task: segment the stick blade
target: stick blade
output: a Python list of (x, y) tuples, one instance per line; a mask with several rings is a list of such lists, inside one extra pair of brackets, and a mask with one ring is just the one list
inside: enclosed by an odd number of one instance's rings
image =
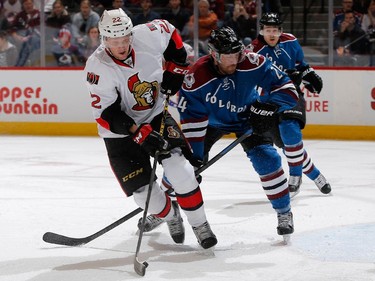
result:
[(47, 232), (43, 235), (42, 239), (47, 243), (62, 245), (67, 246), (80, 246), (86, 243), (85, 239), (73, 238), (58, 234), (51, 232)]
[(137, 257), (136, 257), (134, 261), (134, 269), (137, 274), (141, 276), (145, 276), (146, 270), (147, 266), (148, 268), (148, 263), (146, 261), (142, 262), (139, 261)]

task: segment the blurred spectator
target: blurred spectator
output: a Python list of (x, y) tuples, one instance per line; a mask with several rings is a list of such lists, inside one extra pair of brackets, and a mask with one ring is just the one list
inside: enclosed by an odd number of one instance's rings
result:
[(167, 0), (153, 0), (153, 6), (156, 7), (164, 8), (168, 5), (169, 1)]
[[(209, 9), (209, 4), (208, 0), (199, 0), (198, 5), (198, 14), (199, 12), (198, 21), (199, 21), (198, 26), (198, 37), (200, 41), (205, 41), (209, 38), (210, 34), (213, 29), (217, 29), (217, 24), (218, 20), (217, 16), (214, 12)], [(189, 20), (183, 33), (184, 39), (192, 39), (194, 30), (194, 15), (192, 15)]]
[(359, 12), (359, 13), (363, 14), (367, 13), (367, 9), (369, 5), (370, 1), (371, 0), (354, 0), (352, 9), (355, 11)]
[(4, 14), (8, 21), (9, 22), (11, 23), (14, 19), (15, 15), (21, 12), (22, 10), (22, 6), (20, 0), (5, 0), (3, 4)]
[(169, 0), (169, 3), (168, 8), (165, 13), (162, 14), (161, 17), (166, 20), (167, 20), (177, 28), (180, 32), (180, 34), (183, 30), (191, 15), (190, 11), (181, 6), (181, 0)]
[(240, 39), (243, 40), (245, 39), (247, 42), (251, 42), (251, 40), (255, 39), (257, 32), (257, 27), (256, 16), (249, 14), (246, 9), (244, 5), (243, 0), (234, 0), (234, 4), (232, 8), (226, 12), (225, 20), (224, 21), (224, 25), (231, 27), (235, 32)]
[(126, 0), (125, 5), (126, 7), (131, 8), (139, 8), (140, 4), (140, 0)]
[(281, 1), (279, 0), (263, 0), (262, 3), (262, 13), (277, 13), (281, 15), (283, 14), (283, 10), (282, 8)]
[(353, 0), (342, 0), (342, 8), (339, 10), (335, 12), (333, 24), (333, 32), (335, 33), (339, 31), (340, 29), (341, 24), (344, 20), (346, 11), (353, 11), (355, 18), (355, 24), (359, 26), (361, 25), (362, 18), (362, 14), (354, 10), (353, 9)]
[(82, 45), (80, 46), (81, 50), (81, 52), (86, 61), (91, 54), (92, 54), (101, 43), (100, 38), (99, 31), (98, 27), (94, 26), (96, 27), (91, 27), (84, 39)]
[(5, 11), (4, 9), (0, 9), (0, 31), (3, 31), (8, 30), (10, 24), (9, 23), (5, 15)]
[(334, 40), (334, 47), (336, 51), (336, 60), (335, 65), (357, 65), (356, 61), (358, 57), (354, 56), (357, 55), (365, 54), (369, 53), (369, 43), (366, 34), (356, 23), (356, 19), (353, 11), (346, 11), (344, 15), (344, 21), (341, 23), (339, 31), (336, 34)]
[[(50, 13), (51, 13), (53, 9), (53, 5), (55, 1), (56, 0), (44, 0), (44, 12), (46, 16), (50, 15)], [(34, 0), (36, 1), (35, 3), (35, 7), (39, 9), (40, 11), (41, 9), (41, 0)], [(38, 1), (38, 5), (37, 3)]]
[(79, 50), (78, 46), (72, 44), (72, 38), (70, 30), (66, 28), (62, 28), (59, 33), (58, 38), (56, 39), (56, 43), (52, 48), (52, 52), (56, 60), (58, 66), (64, 66), (68, 67), (69, 66), (82, 65), (85, 61), (83, 54)]
[(244, 0), (244, 5), (247, 12), (250, 16), (252, 19), (256, 21), (257, 17), (257, 0)]
[(22, 4), (23, 10), (15, 16), (15, 18), (10, 27), (10, 32), (17, 45), (17, 43), (20, 47), (16, 46), (19, 48), (19, 56), (15, 66), (24, 66), (27, 62), (31, 54), (36, 50), (40, 49), (40, 11), (34, 8), (34, 4), (33, 0), (24, 0)]
[(361, 27), (365, 32), (371, 33), (375, 28), (375, 0), (372, 0), (369, 4), (367, 9), (367, 13), (363, 15)]
[(52, 47), (55, 45), (56, 38), (58, 37), (59, 33), (62, 28), (72, 28), (71, 23), (71, 18), (64, 6), (62, 0), (56, 0), (53, 4), (51, 13), (47, 16), (46, 21), (46, 35), (45, 39), (46, 51), (46, 55), (51, 56)]
[(123, 9), (125, 13), (129, 16), (132, 21), (134, 20), (134, 18), (132, 12), (124, 6), (124, 0), (113, 0), (111, 3), (111, 7), (108, 9), (119, 9), (119, 8)]
[(0, 31), (0, 67), (4, 67), (15, 66), (17, 59), (18, 56), (17, 49), (13, 44), (8, 41), (8, 35), (6, 31)]
[(80, 4), (79, 0), (63, 0), (63, 4), (64, 6), (67, 10), (70, 15), (72, 15), (80, 10), (79, 9)]
[(217, 15), (218, 19), (218, 24), (217, 22), (218, 27), (221, 27), (223, 24), (225, 13), (225, 5), (224, 0), (208, 0), (209, 4), (210, 4), (209, 9), (215, 13)]
[(181, 0), (181, 6), (182, 6), (190, 11), (190, 13), (193, 13), (193, 2), (195, 1), (191, 0)]
[(152, 0), (141, 0), (140, 2), (141, 12), (138, 14), (134, 16), (134, 25), (143, 24), (151, 21), (155, 19), (159, 19), (161, 18), (160, 14), (154, 11), (152, 7), (154, 5), (153, 4)]
[(80, 3), (80, 11), (74, 14), (72, 18), (72, 25), (73, 37), (76, 45), (82, 42), (83, 38), (87, 33), (90, 28), (97, 25), (99, 21), (100, 17), (97, 13), (92, 10), (91, 6), (91, 2), (88, 0), (82, 0)]
[(52, 8), (52, 12), (50, 14), (46, 19), (46, 26), (48, 27), (60, 29), (65, 25), (69, 23), (71, 23), (71, 18), (68, 12), (65, 8), (63, 4), (62, 0), (56, 0), (53, 4)]

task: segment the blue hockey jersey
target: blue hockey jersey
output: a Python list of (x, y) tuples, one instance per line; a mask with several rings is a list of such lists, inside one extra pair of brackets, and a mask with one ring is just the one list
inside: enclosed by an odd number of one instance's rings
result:
[(220, 76), (214, 68), (212, 59), (210, 55), (205, 56), (199, 59), (191, 68), (185, 78), (180, 94), (178, 107), (182, 129), (193, 150), (195, 157), (203, 159), (203, 146), (207, 125), (224, 131), (229, 133), (234, 132), (241, 133), (248, 129), (246, 120), (239, 117), (238, 114), (246, 110), (259, 96), (256, 88), (258, 85), (267, 90), (267, 96), (269, 101), (273, 101), (280, 105), (280, 111), (292, 108), (298, 102), (298, 95), (293, 84), (286, 74), (282, 72), (263, 56), (250, 52), (246, 52), (242, 61), (238, 65), (233, 75)]
[(283, 71), (287, 69), (300, 69), (307, 66), (307, 64), (304, 60), (304, 53), (302, 48), (297, 39), (294, 35), (286, 33), (282, 33), (280, 37), (277, 45), (273, 47), (267, 45), (262, 36), (258, 36), (251, 44), (249, 48), (253, 52), (261, 54), (271, 61), (275, 65)]

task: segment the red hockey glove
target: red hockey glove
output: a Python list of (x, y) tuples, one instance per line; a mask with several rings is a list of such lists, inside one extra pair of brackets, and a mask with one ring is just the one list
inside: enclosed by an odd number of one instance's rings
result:
[(153, 130), (150, 124), (141, 124), (136, 131), (133, 136), (133, 141), (138, 144), (148, 153), (152, 156), (154, 157), (156, 152), (157, 151), (158, 151), (162, 154), (169, 154), (169, 144), (160, 134)]

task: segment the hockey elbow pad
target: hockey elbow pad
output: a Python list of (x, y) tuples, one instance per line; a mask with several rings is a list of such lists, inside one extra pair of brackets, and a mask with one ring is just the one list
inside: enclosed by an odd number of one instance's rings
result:
[(163, 74), (163, 79), (160, 86), (161, 93), (166, 95), (171, 96), (175, 95), (179, 90), (181, 88), (186, 72), (187, 74), (188, 68), (188, 64), (180, 65), (176, 64), (172, 62), (167, 62), (166, 64), (166, 68)]
[(305, 87), (311, 92), (320, 94), (321, 91), (323, 86), (323, 82), (320, 76), (316, 74), (316, 73), (313, 68), (310, 67), (303, 71), (302, 76), (302, 81)]

